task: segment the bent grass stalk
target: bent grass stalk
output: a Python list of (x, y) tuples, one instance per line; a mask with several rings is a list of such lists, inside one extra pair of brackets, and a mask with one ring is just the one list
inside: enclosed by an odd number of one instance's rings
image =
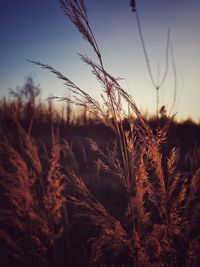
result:
[[(161, 87), (165, 81), (168, 73), (169, 59), (169, 53), (170, 35), (170, 30), (168, 29), (167, 39), (166, 43), (165, 62), (165, 66), (163, 74), (160, 80), (156, 81), (156, 80), (153, 75), (151, 66), (148, 53), (146, 47), (145, 41), (143, 36), (141, 24), (140, 19), (136, 5), (136, 1), (131, 1), (132, 12), (135, 13), (135, 14), (137, 25), (139, 36), (145, 59), (149, 76), (152, 84), (153, 86), (156, 90), (156, 115), (158, 119), (159, 109), (159, 92)], [(174, 62), (173, 61), (173, 70), (175, 66)], [(175, 76), (175, 71), (174, 74)]]

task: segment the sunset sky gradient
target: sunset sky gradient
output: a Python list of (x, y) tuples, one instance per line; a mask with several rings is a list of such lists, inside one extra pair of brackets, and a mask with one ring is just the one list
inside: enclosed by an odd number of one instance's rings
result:
[[(92, 49), (63, 14), (58, 0), (9, 0), (0, 0), (0, 30), (1, 34), (0, 51), (0, 95), (6, 95), (9, 88), (15, 88), (23, 85), (27, 76), (31, 75), (40, 86), (43, 92), (42, 99), (50, 95), (55, 96), (68, 96), (67, 88), (51, 74), (26, 61), (26, 59), (37, 60), (43, 63), (49, 64), (64, 74), (93, 96), (97, 98), (101, 91), (100, 86), (91, 75), (89, 68), (82, 63), (77, 53), (86, 54), (90, 57), (95, 58)], [(141, 0), (136, 3), (141, 22), (144, 37), (154, 77), (161, 76), (164, 70), (166, 41), (168, 28), (170, 27), (174, 58), (176, 64), (177, 82), (176, 106), (172, 109), (174, 86), (174, 76), (171, 59), (169, 63), (169, 72), (165, 83), (160, 90), (160, 105), (165, 105), (167, 110), (177, 114), (177, 118), (184, 119), (191, 117), (199, 122), (200, 116), (199, 100), (200, 95), (200, 1), (194, 0), (161, 0)], [(149, 78), (141, 45), (136, 24), (135, 14), (130, 11), (129, 0), (87, 0), (88, 12), (92, 28), (100, 47), (106, 69), (114, 76), (123, 78), (121, 84), (133, 97), (141, 110), (154, 114), (156, 107), (156, 93)]]

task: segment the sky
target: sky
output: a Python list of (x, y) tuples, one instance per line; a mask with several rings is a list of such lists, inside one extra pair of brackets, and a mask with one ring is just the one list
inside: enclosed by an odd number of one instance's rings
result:
[[(89, 68), (81, 61), (77, 53), (85, 54), (94, 59), (93, 51), (89, 45), (81, 36), (63, 13), (58, 0), (0, 0), (0, 96), (7, 95), (9, 87), (14, 89), (18, 86), (22, 86), (30, 74), (36, 83), (39, 83), (42, 90), (42, 100), (49, 96), (70, 96), (63, 83), (51, 74), (35, 65), (28, 62), (27, 59), (39, 61), (50, 65), (57, 69), (94, 97), (98, 99), (102, 89), (90, 72)], [(174, 73), (172, 59), (169, 52), (169, 71), (164, 84), (160, 89), (159, 106), (165, 105), (168, 112), (176, 113), (177, 119), (186, 119), (190, 117), (195, 121), (200, 121), (200, 110), (199, 106), (200, 92), (199, 84), (200, 80), (200, 1), (196, 0), (150, 0), (137, 0), (137, 8), (141, 23), (145, 43), (149, 58), (154, 79), (158, 80), (162, 77), (165, 67), (165, 56), (167, 32), (170, 28), (170, 47), (173, 47), (173, 58), (175, 63), (176, 79)], [(138, 32), (135, 15), (131, 10), (128, 0), (86, 0), (90, 22), (101, 51), (106, 70), (114, 76), (122, 78), (121, 84), (133, 97), (140, 110), (155, 115), (156, 107), (156, 90), (153, 86), (149, 77), (145, 60)], [(176, 83), (176, 101), (173, 107), (173, 100), (175, 81)]]

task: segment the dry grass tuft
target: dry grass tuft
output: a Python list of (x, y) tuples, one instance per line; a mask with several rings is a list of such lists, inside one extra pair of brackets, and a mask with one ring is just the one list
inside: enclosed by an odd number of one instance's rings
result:
[[(78, 234), (80, 239), (84, 237), (84, 241), (89, 243), (91, 247), (91, 253), (90, 257), (89, 266), (101, 266), (104, 264), (110, 266), (118, 259), (123, 265), (123, 262), (130, 261), (133, 256), (133, 252), (132, 250), (131, 243), (126, 232), (123, 228), (119, 221), (113, 218), (101, 204), (97, 200), (90, 192), (82, 181), (83, 180), (73, 173), (69, 173), (67, 179), (68, 183), (67, 192), (67, 199), (70, 212), (69, 213), (72, 217), (72, 227), (74, 223), (75, 229), (81, 227)], [(85, 232), (85, 229), (90, 229), (90, 230)]]
[(38, 149), (33, 140), (22, 128), (15, 120), (16, 129), (19, 133), (21, 145), (20, 149), (10, 140), (5, 136), (3, 136), (4, 142), (1, 143), (1, 149), (2, 159), (0, 163), (1, 189), (3, 193), (4, 201), (1, 206), (0, 213), (1, 213), (0, 226), (1, 231), (0, 238), (2, 243), (4, 244), (5, 254), (9, 253), (12, 255), (17, 256), (20, 261), (28, 261), (32, 259), (37, 262), (44, 262), (48, 261), (48, 252), (51, 246), (53, 248), (60, 238), (63, 231), (63, 217), (61, 213), (65, 202), (65, 198), (63, 194), (64, 186), (63, 184), (64, 176), (59, 170), (59, 145), (55, 144), (52, 149), (52, 158), (49, 162), (50, 168), (47, 177), (44, 171), (38, 153)]

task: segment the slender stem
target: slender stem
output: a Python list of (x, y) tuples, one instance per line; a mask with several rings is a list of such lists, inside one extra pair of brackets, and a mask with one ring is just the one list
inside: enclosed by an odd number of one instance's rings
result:
[(174, 108), (175, 108), (176, 101), (177, 91), (177, 78), (176, 65), (174, 57), (173, 49), (173, 45), (171, 43), (171, 57), (172, 65), (174, 76), (174, 87), (173, 98), (173, 102), (170, 112), (170, 114), (173, 109)]
[(158, 120), (159, 114), (159, 91), (160, 87), (156, 87), (156, 114)]
[[(168, 169), (164, 166), (163, 166), (167, 172), (164, 177), (165, 177), (165, 198), (164, 202), (165, 200), (164, 206), (165, 204), (165, 216), (167, 232), (167, 239), (169, 255), (169, 266), (172, 267), (173, 267), (173, 260), (171, 247), (170, 228), (170, 216), (168, 207), (169, 193), (169, 184), (168, 173)], [(165, 163), (164, 164), (165, 166)]]
[(150, 63), (148, 55), (146, 48), (146, 47), (142, 31), (142, 29), (139, 16), (137, 10), (135, 12), (136, 16), (136, 20), (138, 29), (139, 35), (141, 42), (145, 58), (146, 62), (149, 75), (152, 83), (155, 89), (157, 87), (156, 83), (153, 77)]
[(163, 76), (160, 82), (159, 82), (157, 86), (160, 87), (161, 87), (165, 80), (168, 72), (169, 60), (169, 52), (170, 36), (170, 29), (168, 29), (167, 38), (166, 45), (165, 60), (165, 68)]
[[(134, 213), (134, 209), (133, 204), (132, 197), (129, 192), (129, 200), (131, 212), (131, 230), (132, 238), (134, 239), (135, 234), (133, 233), (136, 231), (137, 227), (135, 218)], [(135, 251), (134, 266), (137, 267), (139, 266), (138, 261), (138, 254), (137, 249), (135, 245), (135, 241), (133, 241), (134, 249)]]
[(166, 237), (167, 241), (167, 247), (169, 254), (169, 266), (172, 267), (173, 267), (172, 256), (171, 251), (170, 240), (171, 242), (170, 237), (170, 225), (169, 225), (170, 223), (169, 218), (168, 207), (167, 203), (168, 203), (167, 199), (168, 201), (168, 194), (166, 190), (165, 204), (164, 202), (165, 214), (165, 219), (166, 229), (167, 239)]

